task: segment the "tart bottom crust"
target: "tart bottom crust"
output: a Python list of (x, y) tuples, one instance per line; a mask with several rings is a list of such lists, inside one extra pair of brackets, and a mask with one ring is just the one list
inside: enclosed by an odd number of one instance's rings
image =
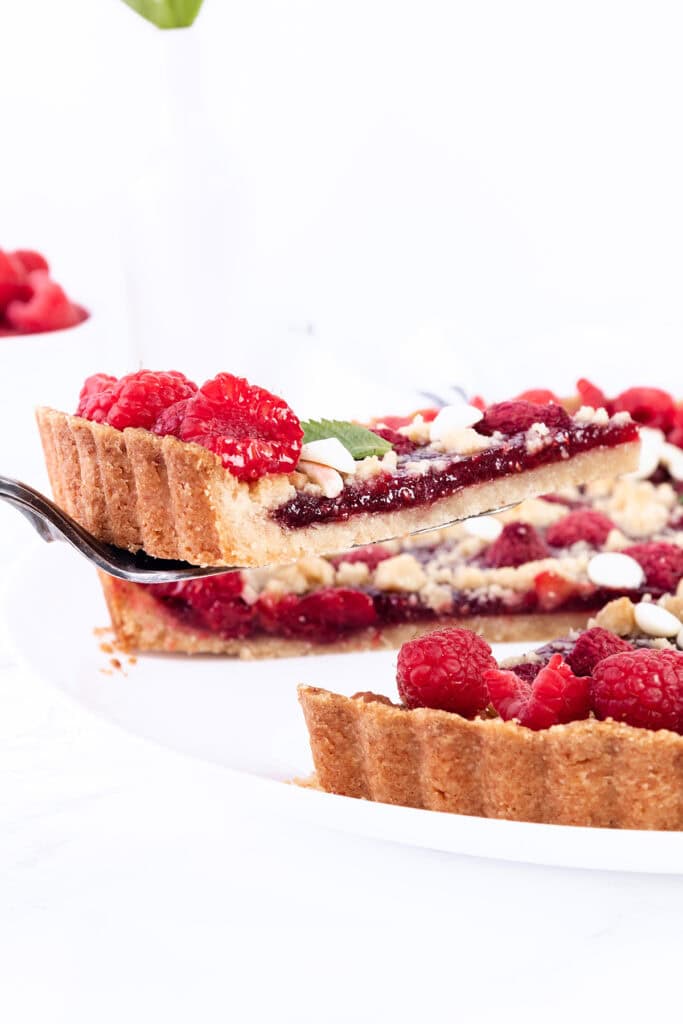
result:
[(154, 557), (185, 560), (193, 564), (254, 567), (291, 562), (307, 555), (327, 554), (435, 527), (517, 503), (525, 498), (558, 491), (567, 485), (614, 477), (637, 468), (639, 440), (610, 447), (599, 447), (567, 459), (468, 487), (428, 505), (393, 512), (352, 515), (348, 520), (293, 529), (282, 528), (269, 514), (295, 494), (290, 478), (284, 474), (267, 476), (252, 484), (242, 483), (225, 470), (216, 455), (200, 446), (132, 427), (123, 431), (42, 407), (36, 413), (52, 490), (59, 505), (81, 525), (103, 541), (133, 551), (142, 549)]
[(425, 708), (408, 710), (369, 693), (352, 698), (311, 687), (299, 686), (299, 698), (309, 731), (317, 784), (323, 791), (369, 800), (445, 812), (551, 824), (669, 831), (683, 829), (683, 736), (664, 730), (652, 731), (610, 721), (584, 720), (536, 732), (499, 719), (467, 720), (456, 714)]
[(249, 659), (300, 656), (310, 654), (341, 653), (399, 648), (406, 641), (435, 629), (456, 626), (474, 631), (490, 642), (525, 641), (543, 641), (585, 627), (591, 612), (559, 612), (462, 617), (444, 616), (435, 621), (390, 624), (351, 632), (331, 643), (272, 635), (227, 639), (211, 633), (195, 630), (180, 623), (140, 586), (99, 574), (118, 644), (127, 651), (219, 655)]

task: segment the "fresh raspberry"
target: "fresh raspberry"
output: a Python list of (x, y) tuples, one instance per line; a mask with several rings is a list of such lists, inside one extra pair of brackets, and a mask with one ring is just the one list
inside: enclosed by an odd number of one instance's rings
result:
[(645, 387), (638, 387), (625, 390), (613, 400), (614, 411), (627, 411), (635, 421), (652, 428), (660, 429), (667, 433), (672, 427), (675, 419), (676, 407), (672, 396), (661, 389)]
[(680, 731), (683, 723), (683, 654), (672, 651), (639, 649), (634, 651), (616, 654), (603, 660), (595, 667), (590, 685), (593, 711), (598, 719), (610, 718), (636, 727)]
[[(298, 418), (283, 400), (264, 389), (250, 384), (244, 379), (228, 373), (222, 373), (203, 385), (187, 404), (174, 434), (182, 440), (201, 444), (221, 457), (224, 467), (240, 480), (254, 480), (268, 473), (288, 473), (295, 469), (300, 456), (303, 433)], [(156, 433), (163, 434), (166, 428), (166, 418), (162, 416), (153, 428)]]
[(549, 557), (550, 551), (536, 529), (532, 525), (521, 522), (513, 522), (505, 525), (499, 537), (489, 545), (483, 556), (483, 560), (486, 566), (493, 568), (508, 566), (516, 567), (530, 561), (535, 561)]
[(683, 549), (676, 545), (663, 542), (646, 542), (623, 549), (623, 553), (629, 555), (639, 563), (645, 572), (647, 587), (663, 592), (675, 592), (677, 585), (683, 574)]
[(16, 250), (11, 254), (21, 265), (27, 274), (32, 271), (37, 270), (49, 271), (49, 264), (45, 257), (41, 254), (32, 250)]
[(333, 557), (330, 560), (335, 567), (339, 567), (342, 563), (364, 563), (372, 571), (376, 568), (378, 564), (388, 558), (392, 557), (392, 552), (380, 544), (374, 544), (367, 546), (357, 548)]
[(540, 404), (523, 401), (505, 401), (491, 406), (485, 410), (483, 418), (475, 426), (477, 432), (489, 436), (496, 431), (509, 435), (525, 432), (536, 422), (543, 423), (549, 427), (560, 428), (570, 425), (571, 419), (566, 411), (560, 404)]
[(24, 300), (18, 298), (8, 303), (5, 312), (5, 317), (10, 326), (24, 333), (38, 333), (68, 328), (72, 327), (81, 322), (87, 315), (81, 308), (76, 306), (70, 301), (61, 287), (50, 279), (46, 271), (36, 270), (28, 274), (26, 278), (31, 292), (30, 297)]
[(675, 445), (680, 448), (683, 448), (683, 405), (679, 404), (675, 411), (673, 425), (667, 437), (668, 442)]
[(551, 391), (547, 389), (529, 389), (516, 396), (515, 402), (524, 401), (542, 405), (551, 403), (560, 404), (560, 399)]
[(306, 637), (323, 642), (332, 642), (345, 632), (372, 626), (377, 618), (372, 598), (363, 592), (342, 588), (327, 588), (299, 597), (293, 594), (287, 594), (279, 598), (269, 595), (261, 596), (257, 605), (260, 623), (268, 631), (291, 636)]
[(570, 512), (559, 520), (548, 527), (546, 531), (546, 539), (549, 544), (556, 547), (568, 547), (580, 541), (586, 542), (592, 546), (599, 547), (603, 545), (615, 524), (604, 514), (596, 510), (590, 509), (577, 509)]
[(369, 428), (377, 435), (390, 443), (397, 455), (405, 454), (409, 454), (416, 450), (418, 445), (407, 437), (388, 427), (373, 427)]
[(548, 664), (541, 669), (531, 683), (521, 678), (513, 671), (496, 669), (485, 672), (485, 679), (491, 704), (504, 720), (518, 719), (520, 725), (535, 730), (545, 729), (552, 726), (586, 718), (590, 709), (588, 679), (576, 678), (559, 653), (552, 656)]
[(581, 405), (591, 407), (595, 409), (604, 408), (611, 412), (611, 404), (602, 390), (585, 378), (582, 378), (577, 381), (577, 392), (580, 399)]
[(545, 570), (537, 574), (534, 579), (534, 588), (538, 601), (539, 607), (544, 611), (553, 611), (564, 604), (577, 593), (577, 583), (549, 570)]
[(17, 300), (26, 302), (31, 297), (32, 289), (28, 283), (25, 269), (17, 258), (15, 254), (10, 254), (0, 250), (0, 314), (7, 308), (10, 303)]
[(458, 713), (468, 719), (487, 708), (488, 698), (484, 677), (487, 670), (497, 666), (488, 643), (476, 634), (464, 629), (455, 628), (437, 630), (404, 644), (399, 651), (397, 669), (397, 684), (401, 701), (410, 708), (427, 707)]
[(143, 370), (123, 376), (113, 387), (112, 403), (107, 413), (106, 422), (116, 429), (122, 430), (128, 427), (136, 427), (149, 430), (153, 427), (161, 413), (170, 406), (195, 394), (198, 389), (195, 384), (178, 371), (163, 372)]
[(243, 589), (243, 581), (240, 572), (233, 572), (179, 583), (153, 585), (150, 589), (156, 598), (168, 601), (174, 607), (189, 606), (199, 618), (199, 625), (226, 638), (241, 637), (247, 636), (251, 632), (253, 624), (253, 616), (251, 607), (241, 596)]
[(96, 373), (85, 380), (80, 392), (76, 415), (98, 422), (103, 422), (113, 400), (113, 386), (118, 382), (116, 377), (102, 373)]
[(577, 676), (588, 676), (592, 674), (595, 667), (600, 661), (615, 654), (633, 650), (632, 645), (620, 637), (601, 627), (595, 627), (585, 631), (580, 635), (566, 659), (573, 673)]

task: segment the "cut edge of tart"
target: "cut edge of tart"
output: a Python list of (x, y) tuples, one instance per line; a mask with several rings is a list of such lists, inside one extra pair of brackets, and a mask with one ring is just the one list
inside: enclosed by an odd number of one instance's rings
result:
[(442, 617), (432, 622), (406, 622), (378, 625), (341, 633), (336, 641), (326, 642), (304, 637), (261, 634), (243, 637), (227, 637), (180, 622), (162, 607), (145, 587), (120, 580), (98, 572), (117, 642), (125, 650), (135, 652), (157, 652), (194, 655), (207, 654), (252, 659), (395, 649), (405, 642), (432, 630), (453, 626), (464, 627), (482, 636), (489, 642), (538, 641), (585, 626), (591, 612), (579, 611)]
[[(454, 629), (407, 644), (399, 654), (398, 684), (405, 706), (373, 693), (359, 693), (351, 697), (310, 686), (299, 686), (298, 693), (309, 734), (317, 787), (329, 793), (423, 809), (493, 818), (575, 826), (659, 830), (683, 830), (683, 654), (667, 638), (678, 633), (678, 648), (683, 644), (683, 593), (634, 605), (624, 597), (603, 608), (589, 631), (554, 643), (492, 671), (487, 665), (495, 661), (483, 641)], [(478, 713), (466, 709), (475, 686), (480, 688)], [(535, 722), (526, 717), (530, 699), (534, 704)], [(569, 692), (573, 692), (574, 710), (568, 713)], [(560, 700), (558, 685), (568, 687)], [(464, 653), (458, 668), (458, 645)]]
[(571, 484), (618, 476), (637, 467), (639, 451), (638, 438), (609, 444), (596, 443), (574, 454), (557, 451), (556, 457), (526, 470), (519, 463), (515, 470), (481, 483), (466, 484), (447, 496), (392, 511), (359, 512), (293, 528), (275, 517), (297, 493), (298, 474), (270, 473), (254, 481), (241, 480), (226, 470), (219, 456), (199, 445), (137, 427), (123, 429), (42, 407), (36, 415), (55, 501), (72, 517), (101, 540), (132, 551), (143, 550), (154, 557), (184, 560), (196, 565), (257, 566), (289, 562), (306, 555), (327, 553), (428, 529), (510, 505), (531, 496), (556, 491)]

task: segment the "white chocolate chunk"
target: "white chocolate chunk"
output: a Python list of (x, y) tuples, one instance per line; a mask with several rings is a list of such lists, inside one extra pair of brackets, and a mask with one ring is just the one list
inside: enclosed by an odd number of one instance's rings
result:
[(636, 589), (644, 583), (645, 576), (642, 568), (638, 562), (630, 556), (617, 552), (604, 552), (593, 556), (588, 563), (587, 572), (589, 579), (598, 586), (616, 589)]
[(635, 621), (640, 630), (648, 635), (656, 637), (668, 637), (677, 636), (681, 629), (681, 622), (677, 617), (662, 607), (651, 602), (640, 602), (634, 609)]
[(351, 454), (338, 438), (333, 437), (314, 441), (303, 444), (300, 459), (306, 462), (310, 462), (329, 467), (343, 473), (351, 475), (356, 472), (356, 462)]
[(487, 541), (494, 541), (499, 537), (502, 532), (503, 526), (498, 520), (490, 516), (479, 516), (468, 519), (463, 522), (463, 527), (468, 535)]
[(300, 472), (305, 473), (310, 480), (321, 488), (324, 497), (331, 498), (337, 497), (344, 488), (344, 482), (339, 472), (331, 467), (321, 465), (317, 463), (304, 461), (300, 461), (297, 468)]
[(639, 433), (641, 443), (638, 468), (625, 476), (635, 479), (646, 479), (652, 475), (658, 467), (660, 461), (662, 449), (665, 442), (664, 434), (659, 430), (641, 426)]
[(443, 441), (456, 432), (468, 427), (471, 427), (482, 419), (483, 413), (473, 406), (463, 403), (452, 405), (448, 405), (441, 408), (429, 428), (430, 442)]
[(683, 481), (683, 450), (674, 445), (667, 442), (662, 445), (660, 455), (660, 460), (667, 468), (672, 478), (678, 481)]

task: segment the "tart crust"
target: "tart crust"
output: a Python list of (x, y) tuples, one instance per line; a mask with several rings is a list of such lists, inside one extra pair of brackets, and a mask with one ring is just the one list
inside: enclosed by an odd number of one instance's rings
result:
[(426, 708), (408, 710), (370, 693), (351, 698), (313, 687), (299, 686), (299, 698), (308, 727), (318, 786), (327, 792), (393, 804), (468, 815), (564, 825), (672, 831), (683, 829), (683, 736), (665, 730), (651, 731), (613, 722), (590, 719), (535, 732), (497, 718), (466, 720), (458, 715)]
[(248, 660), (262, 658), (301, 656), (311, 654), (342, 653), (399, 648), (406, 641), (435, 629), (456, 626), (474, 631), (490, 642), (527, 641), (542, 641), (586, 626), (591, 612), (560, 612), (460, 617), (447, 615), (431, 621), (390, 624), (353, 631), (331, 643), (323, 643), (301, 638), (262, 635), (245, 638), (226, 638), (181, 624), (143, 587), (112, 578), (100, 572), (100, 581), (104, 592), (117, 642), (125, 651), (223, 655)]
[(193, 564), (251, 567), (290, 562), (306, 555), (328, 553), (428, 529), (515, 503), (527, 497), (557, 491), (570, 484), (617, 476), (637, 467), (639, 444), (638, 440), (611, 447), (598, 447), (564, 460), (465, 488), (432, 504), (391, 512), (354, 515), (345, 521), (290, 529), (279, 526), (270, 513), (296, 493), (292, 477), (272, 474), (252, 483), (241, 482), (224, 469), (217, 455), (198, 445), (131, 427), (123, 431), (50, 409), (39, 408), (37, 418), (54, 498), (69, 515), (101, 540), (132, 551), (143, 550), (153, 557), (184, 560)]

